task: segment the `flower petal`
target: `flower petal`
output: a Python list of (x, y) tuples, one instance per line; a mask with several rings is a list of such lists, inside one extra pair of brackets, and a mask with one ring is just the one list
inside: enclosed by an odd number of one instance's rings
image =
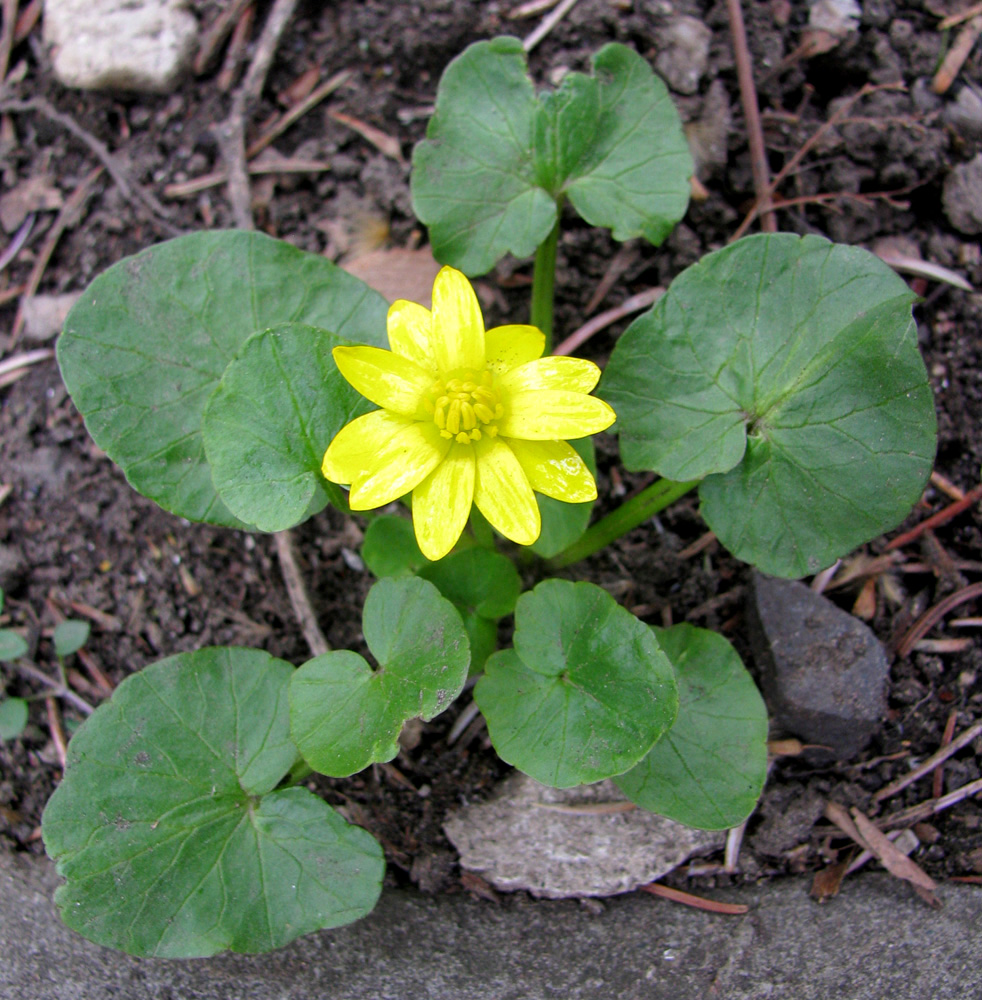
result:
[(498, 423), (499, 433), (505, 437), (532, 440), (574, 439), (591, 435), (607, 428), (615, 421), (616, 415), (606, 402), (583, 393), (564, 390), (531, 390), (509, 394), (505, 399), (505, 415)]
[(373, 454), (374, 467), (366, 474), (353, 480), (348, 500), (352, 510), (367, 510), (383, 506), (410, 492), (437, 467), (449, 450), (450, 442), (440, 437), (439, 431), (432, 422), (410, 421)]
[(485, 364), (485, 347), (484, 324), (477, 297), (468, 279), (460, 272), (450, 267), (442, 267), (435, 280), (432, 293), (433, 305), (432, 350), (439, 369), (445, 374), (461, 369), (483, 370)]
[(411, 417), (418, 412), (424, 392), (433, 384), (433, 374), (428, 372), (415, 362), (399, 354), (379, 348), (367, 346), (346, 346), (334, 348), (332, 355), (342, 375), (358, 392), (377, 405), (398, 414)]
[(530, 545), (538, 538), (541, 528), (540, 514), (531, 486), (515, 454), (507, 443), (498, 438), (484, 437), (474, 444), (477, 461), (477, 473), (473, 500), (489, 523), (504, 536), (519, 544)]
[(540, 358), (545, 346), (545, 337), (542, 331), (533, 326), (527, 325), (511, 324), (492, 328), (485, 333), (485, 344), (487, 367), (496, 374), (501, 374), (527, 362)]
[(377, 410), (357, 418), (344, 426), (331, 442), (325, 454), (322, 464), (322, 473), (329, 481), (340, 484), (350, 484), (372, 473), (378, 466), (377, 456), (393, 437), (414, 421), (382, 410)]
[(435, 561), (446, 555), (457, 542), (467, 523), (473, 501), (475, 481), (475, 458), (473, 446), (455, 443), (435, 470), (413, 490), (412, 512), (417, 542), (426, 558)]
[(390, 347), (392, 351), (414, 362), (424, 369), (436, 375), (437, 367), (432, 348), (432, 313), (420, 304), (402, 299), (392, 303), (388, 311), (387, 322), (387, 331)]
[(557, 389), (588, 393), (596, 386), (601, 374), (599, 367), (590, 361), (580, 358), (557, 356), (549, 356), (525, 363), (500, 376), (498, 382), (499, 387), (506, 392), (515, 392), (544, 389)]
[(533, 441), (509, 439), (508, 443), (526, 475), (533, 490), (555, 499), (571, 503), (587, 502), (597, 498), (596, 484), (593, 475), (578, 453), (564, 441)]

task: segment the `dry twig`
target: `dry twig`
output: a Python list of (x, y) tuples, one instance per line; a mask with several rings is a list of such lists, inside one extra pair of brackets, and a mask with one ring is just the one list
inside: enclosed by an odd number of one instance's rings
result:
[(624, 317), (652, 305), (664, 292), (664, 288), (656, 287), (629, 297), (619, 306), (597, 315), (560, 343), (552, 352), (556, 355), (569, 355), (596, 333)]
[(897, 645), (896, 652), (899, 657), (907, 657), (916, 643), (939, 621), (952, 609), (964, 603), (982, 596), (982, 582), (976, 582), (953, 593), (925, 612), (908, 630), (903, 636)]
[(873, 795), (873, 802), (880, 802), (892, 796), (925, 775), (929, 773), (977, 737), (982, 734), (982, 722), (971, 727), (930, 756), (920, 765), (898, 779), (883, 787)]
[(289, 531), (278, 531), (274, 535), (281, 570), (288, 593), (305, 638), (313, 656), (319, 656), (329, 651), (330, 647), (317, 622), (317, 617), (309, 598), (295, 556)]
[(47, 696), (45, 700), (46, 709), (49, 727), (62, 770), (63, 772), (67, 765), (67, 742), (56, 702), (54, 696)]
[[(958, 713), (957, 709), (953, 709), (947, 718), (941, 741), (941, 746), (938, 750), (943, 750), (950, 746), (954, 737), (954, 731), (957, 721)], [(932, 781), (932, 797), (939, 798), (943, 792), (944, 770), (943, 764), (939, 764), (934, 773)]]
[(201, 39), (194, 63), (194, 71), (196, 75), (201, 75), (207, 70), (218, 50), (230, 33), (245, 9), (254, 0), (231, 0), (220, 10), (218, 15), (212, 23), (205, 31)]
[(761, 227), (764, 232), (777, 232), (777, 225), (772, 206), (773, 188), (770, 181), (770, 172), (760, 119), (758, 99), (753, 76), (753, 71), (740, 0), (726, 0), (742, 104), (746, 125), (751, 156), (751, 164), (756, 194), (755, 211), (761, 218)]
[(523, 47), (526, 53), (530, 51), (542, 41), (555, 26), (574, 6), (577, 0), (562, 0), (555, 9), (545, 16), (536, 29), (523, 40)]
[(36, 293), (45, 270), (52, 254), (62, 234), (74, 221), (104, 170), (100, 165), (87, 175), (79, 184), (72, 194), (65, 202), (52, 226), (48, 232), (44, 243), (38, 254), (25, 286), (25, 291), (18, 308), (11, 333), (10, 346), (16, 345), (25, 324), (24, 301)]
[(744, 904), (734, 904), (711, 900), (657, 883), (651, 883), (638, 887), (642, 890), (658, 897), (677, 902), (702, 910), (727, 915), (741, 915), (748, 912), (748, 906)]
[(954, 81), (979, 38), (982, 33), (982, 16), (975, 16), (962, 28), (942, 62), (932, 81), (931, 88), (934, 93), (940, 95), (945, 93)]
[(906, 545), (920, 537), (925, 531), (933, 529), (949, 521), (982, 499), (982, 484), (979, 484), (960, 499), (923, 521), (907, 532), (891, 540), (885, 547), (885, 551), (890, 551)]
[(332, 76), (286, 112), (270, 126), (247, 147), (246, 155), (250, 160), (282, 134), (295, 122), (341, 86), (351, 75), (351, 71), (345, 70), (337, 73)]

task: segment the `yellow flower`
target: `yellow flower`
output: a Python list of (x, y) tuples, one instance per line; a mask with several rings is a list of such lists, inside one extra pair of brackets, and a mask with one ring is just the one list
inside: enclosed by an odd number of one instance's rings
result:
[(525, 325), (500, 326), (486, 331), (477, 298), (465, 275), (445, 266), (434, 279), (432, 311), (405, 299), (392, 303), (386, 324), (391, 351), (367, 346), (336, 347), (332, 353), (343, 378), (380, 408), (347, 424), (332, 441), (323, 459), (323, 476), (337, 484), (350, 484), (349, 504), (355, 511), (381, 507), (411, 491), (415, 534), (422, 553), (432, 561), (450, 552), (465, 528), (473, 503), (499, 533), (520, 544), (531, 545), (541, 532), (540, 514), (533, 491), (571, 503), (596, 499), (596, 485), (588, 468), (565, 439), (584, 437), (609, 427), (616, 415), (606, 403), (589, 395), (601, 373), (591, 361), (566, 357), (541, 357), (545, 337), (537, 328)]

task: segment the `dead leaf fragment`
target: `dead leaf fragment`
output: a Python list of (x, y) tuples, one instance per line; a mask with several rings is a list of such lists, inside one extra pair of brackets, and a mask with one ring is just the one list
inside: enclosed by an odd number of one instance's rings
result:
[(6, 233), (13, 233), (31, 212), (60, 210), (64, 204), (60, 190), (54, 186), (50, 177), (41, 173), (28, 178), (4, 194), (0, 200), (0, 224)]
[(398, 299), (406, 299), (430, 307), (433, 282), (441, 266), (434, 258), (428, 248), (415, 249), (394, 248), (376, 250), (345, 262), (342, 266), (346, 271), (360, 278), (386, 298), (390, 303)]
[(914, 862), (892, 843), (882, 831), (858, 809), (854, 808), (850, 811), (856, 826), (871, 851), (890, 873), (930, 892), (936, 888), (936, 883)]

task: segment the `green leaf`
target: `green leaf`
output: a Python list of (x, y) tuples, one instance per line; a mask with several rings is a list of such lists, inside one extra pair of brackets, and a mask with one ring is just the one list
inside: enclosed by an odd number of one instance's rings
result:
[(622, 773), (637, 764), (672, 723), (679, 705), (673, 669), (648, 628), (595, 585), (551, 579), (519, 597), (515, 617), (514, 649), (497, 652), (487, 661), (485, 673), (475, 688), (475, 697), (487, 721), (491, 740), (500, 757), (544, 784), (561, 787), (593, 782)]
[[(568, 503), (538, 494), (536, 498), (541, 513), (541, 531), (539, 537), (530, 547), (540, 558), (549, 559), (559, 554), (580, 538), (588, 526), (595, 501), (579, 503)], [(596, 478), (596, 464), (593, 438), (574, 439), (568, 442), (584, 460), (592, 473)]]
[(412, 194), (415, 213), (428, 226), (435, 256), (471, 275), (485, 273), (506, 253), (529, 257), (555, 226), (561, 201), (566, 197), (589, 223), (611, 229), (616, 240), (640, 236), (660, 244), (687, 209), (692, 162), (679, 117), (662, 82), (633, 50), (615, 43), (607, 45), (593, 57), (594, 76), (569, 72), (556, 92), (536, 97), (520, 40), (503, 37), (471, 45), (447, 67), (438, 86), (436, 112), (413, 155)]
[(10, 629), (0, 629), (0, 661), (10, 661), (25, 656), (28, 651), (28, 646), (25, 640), (16, 632)]
[(865, 250), (832, 244), (819, 237), (778, 234), (751, 236), (706, 257), (677, 277), (661, 300), (622, 335), (604, 375), (599, 393), (617, 410), (622, 455), (628, 469), (649, 469), (677, 482), (705, 477), (700, 487), (703, 516), (729, 551), (775, 576), (799, 576), (813, 572), (900, 522), (920, 496), (933, 462), (936, 424), (932, 396), (911, 315), (912, 292), (885, 264)]
[(67, 881), (55, 894), (65, 923), (89, 939), (139, 956), (202, 957), (224, 950), (266, 952), (311, 931), (350, 922), (370, 912), (379, 894), (384, 864), (380, 847), (367, 832), (347, 825), (338, 814), (304, 788), (276, 788), (298, 756), (289, 736), (287, 694), (292, 666), (257, 650), (210, 648), (165, 659), (126, 679), (83, 725), (70, 743), (68, 768), (43, 815), (44, 845)]
[(437, 562), (427, 563), (418, 572), (418, 576), (433, 583), (443, 596), (463, 611), (472, 612), (487, 619), (496, 619), (513, 612), (522, 586), (517, 570), (511, 560), (498, 552), (480, 547), (473, 547), (450, 554)]
[(28, 722), (28, 703), (24, 698), (12, 698), (0, 699), (0, 740), (14, 740), (22, 733)]
[[(117, 263), (92, 282), (68, 316), (56, 350), (63, 378), (96, 443), (120, 466), (134, 488), (176, 514), (192, 520), (243, 527), (216, 494), (201, 437), (202, 413), (228, 364), (251, 334), (288, 323), (301, 323), (328, 330), (352, 341), (386, 346), (386, 303), (378, 294), (325, 259), (253, 231), (198, 232), (165, 242)], [(266, 399), (256, 399), (257, 409), (266, 405)]]
[(327, 446), (346, 423), (374, 407), (341, 376), (331, 354), (334, 347), (348, 343), (330, 332), (301, 324), (287, 324), (250, 336), (227, 368), (204, 410), (202, 428), (205, 453), (219, 497), (235, 516), (265, 532), (284, 530), (322, 510), (329, 500), (347, 512), (346, 492), (324, 479), (320, 469)]
[(413, 525), (408, 519), (393, 515), (381, 515), (371, 520), (366, 529), (361, 551), (366, 567), (378, 578), (408, 576), (429, 562), (421, 552), (415, 538)]
[(52, 640), (56, 656), (64, 657), (74, 653), (85, 645), (89, 638), (91, 627), (89, 622), (78, 620), (68, 619), (58, 624), (53, 631)]
[(767, 767), (767, 709), (752, 679), (733, 647), (718, 633), (681, 624), (668, 629), (653, 629), (659, 643), (675, 669), (679, 688), (679, 712), (674, 724), (637, 766), (614, 780), (629, 799), (643, 808), (691, 826), (704, 829), (724, 829), (738, 825), (753, 811), (764, 785)]
[(306, 662), (295, 674), (290, 686), (291, 734), (305, 759), (318, 772), (336, 777), (352, 774), (375, 762), (389, 761), (398, 753), (398, 736), (405, 721), (418, 717), (428, 721), (447, 708), (464, 687), (470, 658), (467, 636), (456, 609), (441, 596), (433, 584), (417, 578), (379, 580), (370, 591), (363, 610), (363, 630), (366, 643), (380, 666), (374, 671), (359, 653), (335, 650)]

